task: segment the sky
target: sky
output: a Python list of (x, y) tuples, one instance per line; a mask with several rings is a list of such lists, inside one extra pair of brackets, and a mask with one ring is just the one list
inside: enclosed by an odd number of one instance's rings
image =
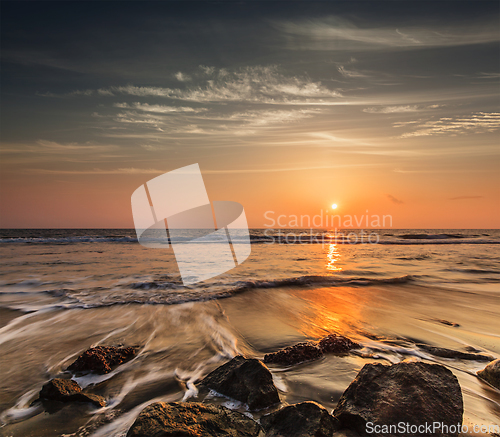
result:
[(391, 215), (393, 228), (500, 228), (500, 56), (499, 5), (498, 1), (242, 2), (1, 2), (1, 83), (0, 228), (132, 228), (131, 196), (135, 189), (156, 176), (198, 162), (210, 200), (232, 200), (243, 204), (250, 227), (270, 226), (269, 217), (301, 215)]

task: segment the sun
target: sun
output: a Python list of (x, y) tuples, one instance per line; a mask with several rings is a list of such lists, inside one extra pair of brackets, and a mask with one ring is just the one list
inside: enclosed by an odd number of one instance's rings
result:
[(332, 210), (333, 209), (336, 209), (338, 205), (334, 203), (334, 204), (331, 205)]

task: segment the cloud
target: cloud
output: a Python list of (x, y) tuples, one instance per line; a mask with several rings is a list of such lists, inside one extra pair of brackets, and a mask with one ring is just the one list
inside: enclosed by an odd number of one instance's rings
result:
[(459, 196), (448, 199), (451, 200), (460, 200), (475, 199), (479, 199), (485, 197), (483, 196), (477, 195), (475, 196)]
[(81, 151), (91, 151), (89, 150), (99, 151), (115, 149), (117, 148), (117, 146), (111, 145), (96, 145), (89, 142), (81, 144), (82, 143), (57, 143), (57, 142), (40, 139), (35, 142), (44, 149), (42, 150), (56, 152)]
[[(386, 106), (379, 106), (367, 108), (363, 109), (363, 112), (372, 113), (380, 113), (384, 114), (399, 113), (416, 112), (423, 111), (431, 109), (436, 109), (444, 105), (433, 104), (433, 105), (424, 106), (414, 105), (408, 105)], [(416, 121), (408, 121), (406, 122), (398, 122), (397, 125), (402, 126), (406, 124), (417, 123)]]
[(181, 82), (186, 82), (191, 80), (191, 77), (188, 75), (181, 72), (178, 72), (174, 75), (177, 80)]
[(346, 70), (344, 66), (340, 65), (338, 68), (338, 70), (343, 76), (348, 77), (358, 77), (356, 78), (363, 77), (369, 77), (369, 76), (353, 70)]
[(107, 89), (76, 91), (66, 94), (66, 96), (75, 95), (115, 95), (120, 94), (141, 97), (159, 97), (194, 102), (248, 102), (270, 104), (334, 104), (336, 99), (342, 96), (339, 92), (326, 87), (319, 82), (315, 82), (306, 77), (288, 76), (281, 74), (276, 66), (256, 66), (254, 67), (246, 67), (230, 72), (225, 69), (217, 69), (213, 67), (201, 67), (204, 77), (201, 85), (188, 87), (183, 89), (175, 88), (143, 86), (128, 85), (122, 86), (114, 86)]
[(499, 41), (497, 26), (493, 19), (489, 22), (476, 25), (443, 28), (403, 27), (359, 27), (347, 20), (339, 17), (332, 16), (321, 19), (288, 21), (274, 21), (273, 26), (282, 32), (290, 49), (307, 50), (355, 50), (359, 49), (370, 50), (375, 49), (437, 47), (455, 46), (494, 42)]
[(119, 108), (131, 108), (140, 110), (145, 112), (160, 113), (197, 113), (202, 112), (208, 110), (205, 108), (179, 107), (174, 106), (156, 105), (152, 105), (145, 103), (136, 102), (132, 104), (124, 103), (116, 103), (112, 106)]
[[(220, 169), (218, 170), (202, 169), (202, 174), (241, 174), (246, 173), (250, 174), (257, 173), (284, 172), (329, 169), (341, 168), (362, 167), (369, 166), (366, 164), (339, 164), (337, 165), (315, 165), (305, 166), (283, 167), (244, 169)], [(93, 168), (95, 169), (81, 170), (63, 170), (41, 169), (29, 169), (27, 170), (33, 173), (48, 174), (162, 174), (169, 170), (166, 169), (163, 170), (159, 169), (147, 168), (143, 169), (139, 168), (129, 168), (105, 169)]]
[(484, 73), (479, 73), (479, 75), (477, 77), (480, 79), (499, 79), (500, 77), (500, 73), (494, 72), (490, 73), (486, 73), (482, 72)]
[(500, 113), (493, 113), (477, 112), (468, 116), (454, 117), (444, 117), (437, 120), (427, 121), (417, 126), (415, 131), (403, 134), (401, 138), (417, 137), (422, 136), (445, 135), (453, 135), (476, 133), (494, 132), (500, 128)]
[(404, 204), (404, 201), (398, 199), (392, 195), (391, 194), (387, 194), (387, 196), (392, 203), (397, 204)]
[(207, 117), (207, 119), (241, 122), (251, 126), (262, 126), (266, 125), (288, 123), (311, 117), (320, 111), (316, 109), (294, 109), (290, 110), (251, 110), (243, 112), (237, 112), (223, 116), (211, 117)]
[(419, 107), (415, 105), (402, 105), (398, 106), (394, 106), (376, 107), (367, 108), (363, 109), (363, 112), (372, 113), (381, 113), (385, 114), (390, 113), (398, 113), (411, 112), (415, 112), (419, 110)]

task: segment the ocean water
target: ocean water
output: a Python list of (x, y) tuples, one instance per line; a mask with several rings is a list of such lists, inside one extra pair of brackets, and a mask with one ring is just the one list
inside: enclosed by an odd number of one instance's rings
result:
[[(175, 401), (197, 398), (196, 381), (238, 353), (260, 358), (266, 353), (308, 339), (316, 339), (335, 331), (361, 343), (363, 350), (344, 356), (326, 356), (320, 360), (288, 368), (270, 366), (284, 404), (313, 399), (331, 410), (364, 364), (371, 362), (395, 363), (409, 358), (446, 365), (460, 379), (465, 403), (464, 424), (500, 425), (500, 392), (477, 379), (475, 372), (485, 367), (485, 362), (431, 356), (420, 344), (500, 357), (500, 230), (345, 230), (341, 236), (332, 231), (288, 230), (251, 230), (252, 253), (247, 260), (229, 272), (198, 284), (183, 287), (172, 250), (144, 248), (137, 243), (134, 230), (93, 230), (0, 230), (1, 275), (0, 294), (0, 434), (8, 436), (123, 436), (143, 406), (156, 400)], [(95, 345), (140, 345), (138, 357), (107, 375), (78, 377), (80, 385), (106, 397), (108, 406), (98, 409), (76, 404), (48, 413), (30, 405), (45, 382), (58, 375), (83, 351)], [(213, 396), (213, 401), (244, 412), (245, 406), (229, 399)], [(191, 230), (177, 238), (189, 240)]]

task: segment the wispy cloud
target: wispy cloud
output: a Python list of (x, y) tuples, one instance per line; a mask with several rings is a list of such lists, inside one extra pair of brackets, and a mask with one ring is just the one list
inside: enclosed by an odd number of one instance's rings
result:
[(481, 26), (473, 25), (438, 29), (417, 27), (359, 27), (346, 19), (332, 16), (323, 19), (288, 21), (275, 21), (273, 25), (284, 34), (289, 48), (294, 49), (337, 50), (396, 48), (410, 48), (465, 45), (493, 42), (500, 39), (494, 20)]
[[(363, 109), (363, 112), (372, 113), (379, 113), (386, 114), (399, 113), (414, 112), (423, 111), (431, 109), (435, 109), (440, 107), (440, 105), (435, 104), (433, 105), (424, 106), (414, 105), (408, 105), (386, 106), (380, 106), (367, 108)], [(405, 123), (414, 123), (414, 120), (409, 122), (402, 122)]]
[[(307, 77), (287, 76), (281, 74), (276, 66), (265, 66), (245, 67), (231, 72), (225, 69), (201, 66), (200, 71), (204, 76), (200, 78), (201, 85), (184, 88), (177, 88), (142, 86), (131, 85), (115, 86), (98, 90), (74, 91), (64, 96), (89, 95), (128, 95), (140, 97), (160, 97), (184, 101), (197, 102), (248, 102), (268, 104), (329, 104), (342, 95), (337, 91), (329, 89), (320, 82), (313, 81)], [(45, 96), (56, 96), (46, 92)]]
[(478, 133), (493, 132), (500, 128), (500, 113), (492, 113), (478, 112), (469, 116), (455, 117), (444, 117), (437, 120), (429, 120), (414, 127), (417, 129), (412, 132), (404, 133), (401, 138), (438, 135), (455, 135), (473, 133)]
[[(281, 172), (302, 171), (328, 169), (345, 168), (372, 166), (367, 164), (339, 164), (337, 165), (315, 165), (303, 166), (258, 168), (226, 169), (202, 169), (202, 174), (244, 174)], [(168, 169), (140, 168), (135, 168), (104, 169), (97, 168), (85, 170), (39, 169), (28, 169), (31, 173), (48, 174), (160, 174), (165, 173)]]
[(387, 196), (392, 203), (397, 204), (404, 204), (404, 201), (398, 199), (392, 195), (391, 194), (387, 194)]
[(191, 80), (191, 78), (190, 76), (186, 74), (181, 72), (178, 72), (174, 75), (177, 80), (181, 82), (186, 82)]
[(208, 109), (204, 108), (180, 107), (174, 106), (158, 105), (136, 102), (132, 104), (124, 103), (117, 103), (113, 104), (114, 107), (121, 108), (131, 108), (136, 109), (147, 112), (160, 113), (196, 113), (205, 111)]
[(338, 70), (344, 77), (359, 78), (363, 78), (370, 77), (367, 75), (354, 70), (349, 70), (344, 67), (344, 66), (340, 65), (338, 68)]

